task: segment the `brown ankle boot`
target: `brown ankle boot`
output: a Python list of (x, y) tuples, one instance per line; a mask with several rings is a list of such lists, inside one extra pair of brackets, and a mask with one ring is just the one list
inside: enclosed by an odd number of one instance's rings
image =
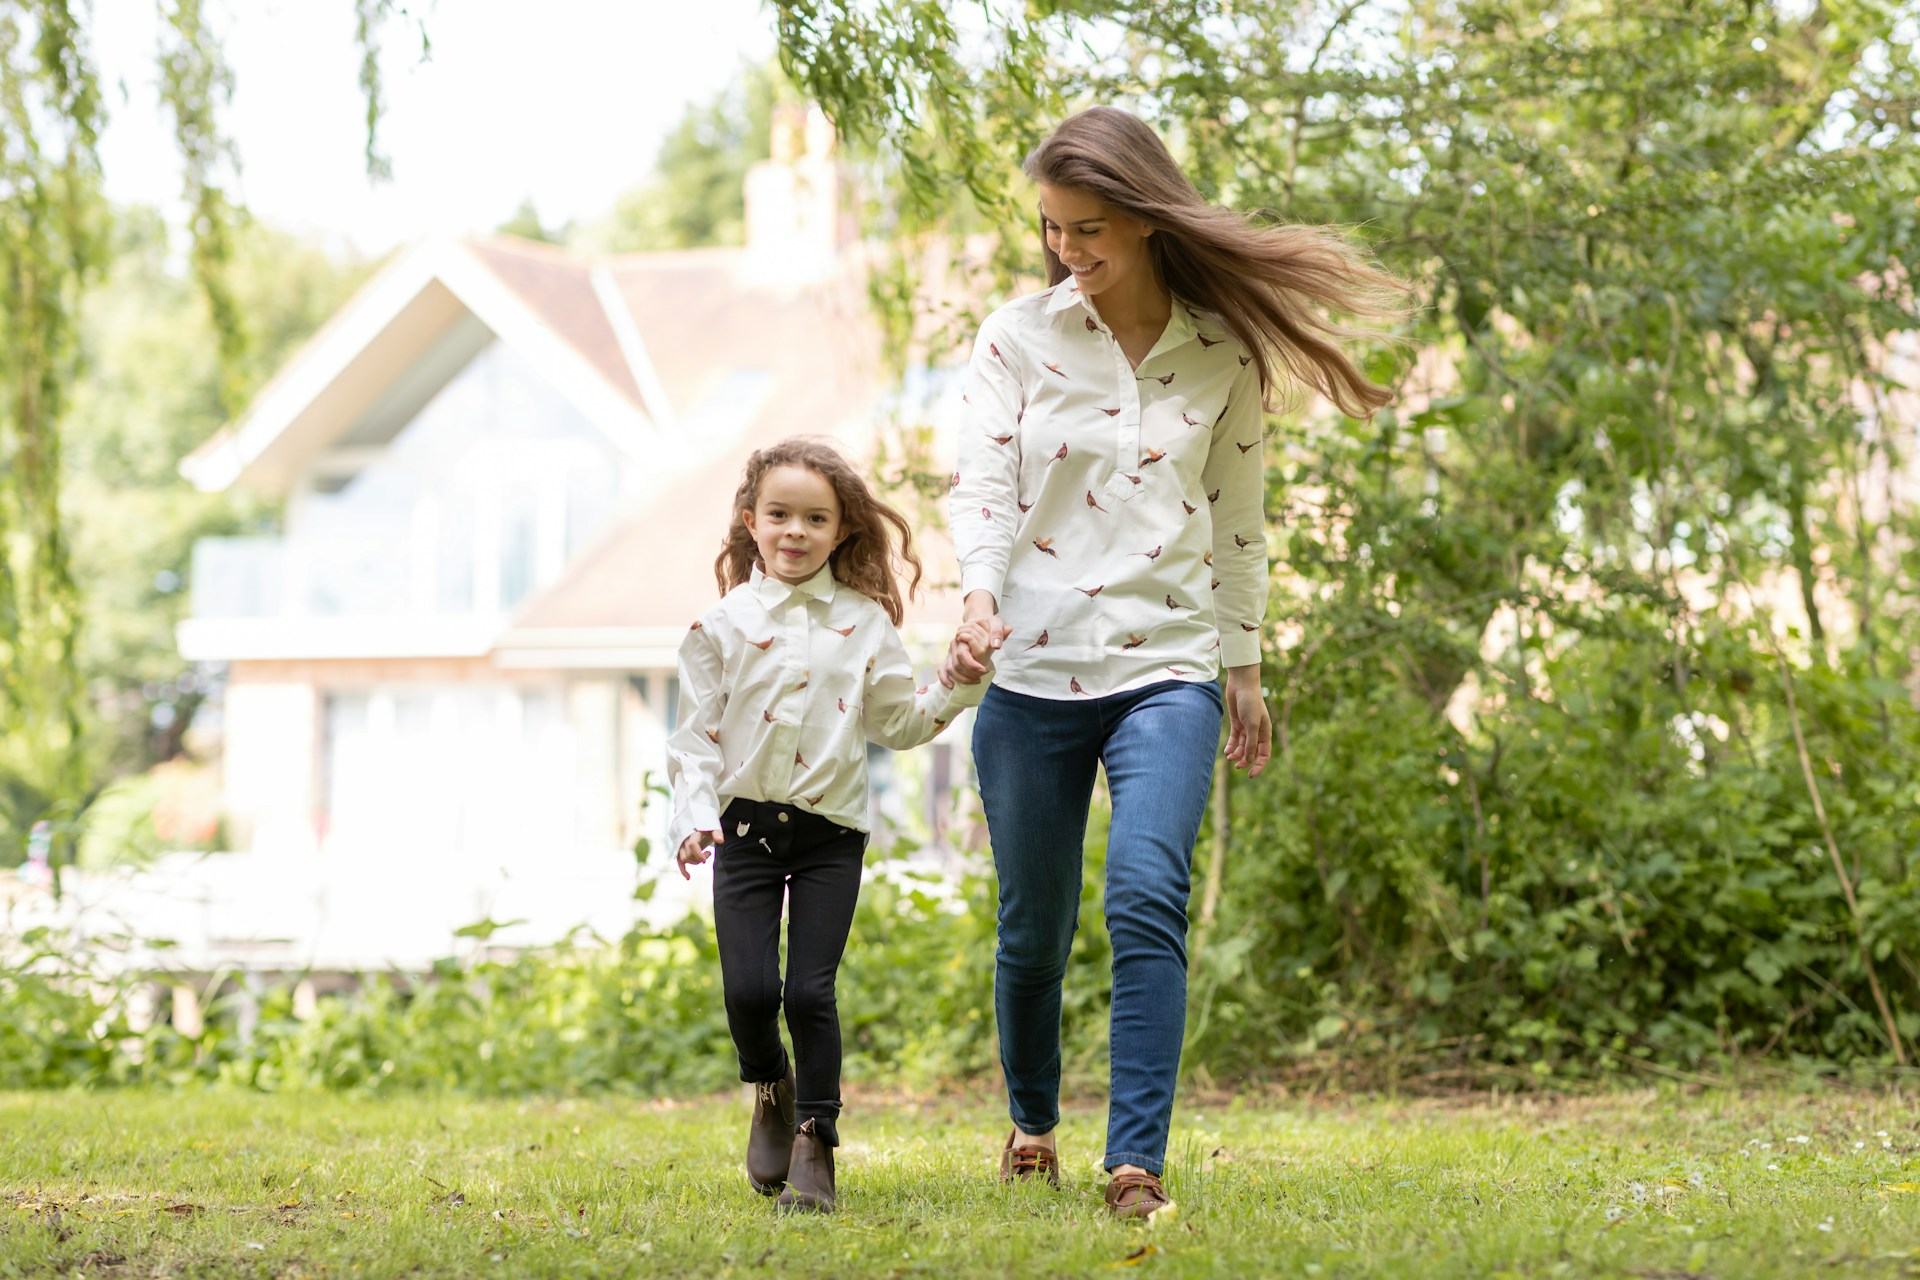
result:
[(833, 1148), (817, 1134), (815, 1120), (809, 1119), (801, 1124), (795, 1136), (787, 1187), (777, 1202), (781, 1208), (802, 1211), (829, 1213), (835, 1209), (836, 1196)]
[(746, 1157), (747, 1174), (755, 1190), (766, 1196), (777, 1195), (787, 1178), (795, 1134), (795, 1083), (791, 1068), (783, 1081), (757, 1083)]

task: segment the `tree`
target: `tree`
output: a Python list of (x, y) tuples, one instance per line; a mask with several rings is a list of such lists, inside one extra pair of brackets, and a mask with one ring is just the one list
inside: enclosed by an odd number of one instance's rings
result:
[(958, 31), (943, 5), (792, 2), (778, 6), (783, 64), (851, 139), (875, 152), (910, 205), (933, 214), (964, 191), (1029, 262), (1035, 252), (1013, 181), (1018, 158), (1072, 104), (1128, 105), (1160, 125), (1207, 196), (1285, 218), (1350, 225), (1421, 294), (1404, 349), (1368, 355), (1399, 401), (1367, 423), (1309, 411), (1276, 436), (1269, 466), (1280, 568), (1268, 672), (1286, 768), (1234, 797), (1236, 861), (1227, 871), (1219, 970), (1206, 969), (1249, 1044), (1336, 1039), (1402, 1047), (1441, 1040), (1548, 1069), (1562, 1057), (1678, 1059), (1760, 1045), (1903, 1060), (1920, 1029), (1920, 830), (1881, 780), (1920, 769), (1915, 683), (1915, 516), (1893, 485), (1913, 459), (1913, 409), (1900, 410), (1887, 352), (1919, 326), (1911, 270), (1920, 217), (1913, 9), (1885, 4), (1474, 0), (1041, 4), (1002, 13), (990, 31)]
[(606, 217), (584, 228), (574, 239), (578, 248), (605, 253), (674, 249), (743, 243), (744, 233), (743, 185), (748, 168), (768, 156), (771, 111), (783, 94), (791, 94), (774, 66), (752, 68), (710, 102), (690, 106), (660, 145), (652, 180), (619, 198)]
[(185, 613), (193, 543), (201, 537), (241, 532), (267, 517), (241, 496), (197, 492), (177, 472), (180, 460), (223, 425), (227, 390), (248, 399), (343, 301), (365, 272), (365, 264), (338, 262), (319, 249), (249, 220), (237, 227), (226, 275), (237, 312), (247, 317), (249, 340), (238, 369), (223, 377), (206, 307), (172, 263), (168, 230), (156, 211), (118, 208), (103, 283), (82, 304), (78, 346), (88, 374), (75, 388), (67, 418), (63, 509), (82, 616), (89, 620), (80, 645), (79, 665), (108, 773), (140, 771), (177, 755), (207, 692), (202, 674), (181, 661), (173, 631)]
[[(15, 848), (35, 821), (55, 823), (55, 865), (71, 852), (75, 824), (98, 783), (90, 775), (88, 718), (80, 680), (81, 616), (61, 504), (62, 428), (77, 373), (79, 308), (106, 264), (110, 213), (102, 201), (98, 139), (105, 115), (87, 35), (91, 14), (62, 0), (17, 0), (0, 8), (0, 846)], [(221, 402), (231, 410), (236, 400), (247, 343), (225, 272), (233, 251), (235, 210), (224, 192), (232, 161), (216, 121), (233, 83), (198, 0), (159, 0), (165, 34), (159, 54), (163, 100), (182, 159), (193, 268), (206, 303), (225, 375)], [(355, 0), (367, 104), (369, 170), (382, 168), (376, 142), (380, 81), (375, 53), (380, 25), (397, 9), (392, 0)]]

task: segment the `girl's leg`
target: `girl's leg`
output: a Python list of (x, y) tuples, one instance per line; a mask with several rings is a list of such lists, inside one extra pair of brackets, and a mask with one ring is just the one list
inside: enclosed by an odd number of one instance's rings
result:
[(1111, 1091), (1106, 1168), (1134, 1164), (1157, 1176), (1163, 1168), (1185, 1022), (1187, 962), (1186, 935), (1192, 853), (1210, 790), (1223, 710), (1221, 691), (1215, 684), (1170, 682), (1106, 700), (1110, 726), (1104, 757), (1114, 807), (1106, 867), (1105, 911), (1112, 944)]
[(973, 752), (999, 886), (998, 939), (994, 988), (995, 1010), (1011, 1118), (1020, 1131), (1035, 1136), (1050, 1134), (1059, 1119), (1061, 985), (1077, 920), (1086, 819), (1098, 764), (1099, 716), (1093, 705), (1034, 698), (993, 687), (976, 712)]
[(795, 811), (789, 867), (789, 908), (787, 978), (785, 997), (786, 1017), (794, 1048), (797, 1122), (815, 1121), (815, 1134), (830, 1147), (838, 1144), (836, 1121), (841, 1108), (840, 1083), (842, 1050), (834, 984), (857, 903), (866, 836), (813, 814)]
[[(740, 1062), (741, 1080), (752, 1083), (784, 1081), (789, 1062), (778, 1033), (781, 990), (779, 963), (779, 926), (785, 889), (786, 866), (775, 850), (770, 822), (762, 822), (754, 805), (735, 801), (723, 816), (724, 840), (714, 859), (714, 919), (728, 1023)], [(736, 833), (743, 822), (749, 826), (745, 836)]]

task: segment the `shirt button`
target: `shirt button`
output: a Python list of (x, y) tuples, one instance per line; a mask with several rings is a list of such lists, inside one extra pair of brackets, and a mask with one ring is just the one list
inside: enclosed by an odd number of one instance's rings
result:
[(785, 823), (789, 822), (789, 815), (785, 812), (780, 812), (777, 816), (777, 820), (782, 823)]

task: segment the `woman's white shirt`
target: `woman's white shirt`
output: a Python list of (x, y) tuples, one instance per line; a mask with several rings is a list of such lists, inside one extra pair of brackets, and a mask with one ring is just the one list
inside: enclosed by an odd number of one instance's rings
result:
[(963, 709), (978, 704), (989, 683), (945, 689), (937, 681), (918, 686), (899, 634), (877, 601), (835, 581), (828, 565), (811, 578), (791, 585), (758, 569), (692, 625), (679, 650), (677, 725), (668, 742), (668, 781), (674, 804), (669, 836), (675, 849), (694, 831), (718, 829), (726, 802), (735, 799), (791, 803), (852, 829), (869, 829), (866, 742), (904, 750), (930, 741)]
[(983, 323), (972, 354), (949, 512), (965, 591), (989, 590), (1013, 633), (996, 658), (995, 682), (1013, 692), (1055, 699), (1104, 696), (1167, 679), (1213, 680), (1220, 666), (1257, 664), (1268, 577), (1264, 511), (1263, 403), (1256, 364), (1217, 318), (1192, 311), (1176, 298), (1164, 333), (1136, 369), (1074, 281), (1001, 306)]

